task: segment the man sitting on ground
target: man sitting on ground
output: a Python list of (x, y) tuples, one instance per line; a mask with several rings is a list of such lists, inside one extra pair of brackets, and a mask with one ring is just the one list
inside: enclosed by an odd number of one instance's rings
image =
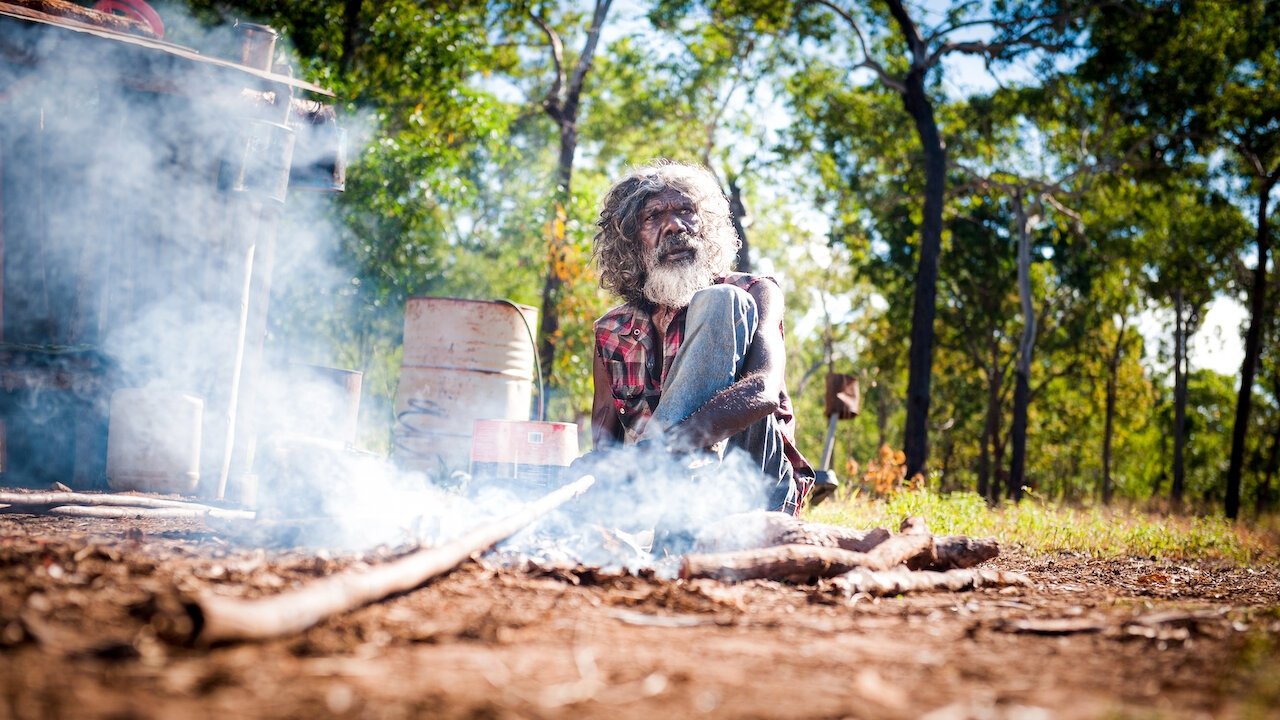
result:
[(675, 453), (712, 453), (722, 459), (727, 448), (741, 448), (763, 476), (768, 509), (795, 513), (812, 484), (813, 471), (794, 445), (794, 418), (784, 379), (783, 294), (773, 277), (730, 272), (740, 241), (732, 225), (728, 203), (713, 176), (704, 168), (664, 160), (636, 169), (613, 186), (603, 201), (593, 248), (603, 287), (626, 301), (595, 322), (594, 392), (592, 416), (593, 442), (598, 450), (618, 445), (651, 444)]

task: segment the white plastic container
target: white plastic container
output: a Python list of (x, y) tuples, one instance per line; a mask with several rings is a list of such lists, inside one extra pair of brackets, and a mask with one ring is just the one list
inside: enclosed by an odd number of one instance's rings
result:
[(200, 480), (200, 454), (202, 431), (203, 400), (199, 397), (156, 388), (131, 388), (118, 390), (112, 395), (108, 427), (107, 476), (109, 486), (116, 491), (134, 490), (164, 493), (192, 494)]

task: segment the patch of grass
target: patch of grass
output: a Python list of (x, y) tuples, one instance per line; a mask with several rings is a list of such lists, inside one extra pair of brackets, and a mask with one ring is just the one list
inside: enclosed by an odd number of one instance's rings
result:
[(1031, 497), (1018, 504), (1006, 503), (993, 508), (975, 493), (940, 494), (932, 491), (912, 491), (878, 499), (857, 496), (831, 500), (805, 512), (806, 520), (863, 528), (880, 527), (896, 530), (903, 516), (916, 515), (924, 517), (936, 535), (994, 536), (1005, 544), (1017, 546), (1032, 552), (1075, 551), (1098, 557), (1149, 557), (1161, 559), (1220, 559), (1239, 564), (1274, 562), (1280, 558), (1275, 543), (1262, 531), (1254, 531), (1216, 516), (1202, 517), (1152, 514), (1128, 508), (1069, 507)]

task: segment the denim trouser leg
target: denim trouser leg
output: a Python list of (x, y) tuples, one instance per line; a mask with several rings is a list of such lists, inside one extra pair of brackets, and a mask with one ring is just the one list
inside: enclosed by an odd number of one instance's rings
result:
[[(732, 285), (720, 284), (705, 288), (694, 295), (686, 314), (684, 338), (664, 384), (662, 397), (650, 420), (645, 436), (654, 436), (684, 420), (739, 378), (759, 322), (755, 300), (748, 292)], [(729, 445), (745, 451), (730, 458), (735, 466), (748, 462), (768, 479), (768, 509), (784, 509), (789, 501), (793, 503), (793, 472), (783, 450), (780, 429), (774, 416), (768, 415), (730, 439)]]
[(758, 313), (754, 298), (747, 292), (731, 285), (719, 284), (702, 289), (695, 294), (686, 313), (684, 337), (664, 384), (661, 399), (650, 420), (645, 435), (654, 435), (686, 419), (714, 396), (734, 383), (741, 371), (758, 323)]

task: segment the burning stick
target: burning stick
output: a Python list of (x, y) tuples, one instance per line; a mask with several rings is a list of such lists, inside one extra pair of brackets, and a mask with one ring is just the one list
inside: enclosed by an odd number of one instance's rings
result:
[(521, 530), (542, 516), (589, 489), (596, 479), (588, 475), (545, 496), (512, 515), (471, 531), (462, 537), (438, 547), (417, 551), (389, 563), (364, 571), (339, 573), (306, 586), (270, 597), (252, 600), (205, 595), (186, 607), (195, 622), (195, 639), (204, 644), (237, 640), (260, 640), (300, 632), (334, 614), (354, 609), (396, 593), (408, 591), (439, 575), (444, 574), (474, 555), (484, 551)]
[(686, 556), (681, 564), (680, 575), (682, 579), (708, 578), (731, 582), (755, 579), (783, 579), (803, 582), (815, 578), (824, 578), (843, 574), (855, 569), (885, 570), (919, 557), (934, 558), (933, 539), (931, 535), (900, 534), (891, 537), (865, 553), (832, 548), (792, 544), (754, 550)]

